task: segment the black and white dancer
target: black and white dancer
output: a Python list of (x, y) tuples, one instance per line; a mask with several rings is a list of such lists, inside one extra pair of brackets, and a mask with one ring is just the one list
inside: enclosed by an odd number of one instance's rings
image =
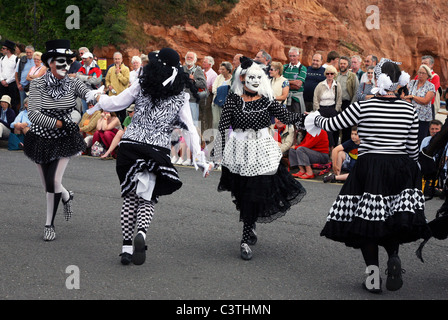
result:
[[(282, 153), (277, 143), (269, 133), (268, 129), (271, 124), (271, 117), (275, 117), (286, 124), (294, 124), (298, 127), (303, 127), (304, 115), (289, 112), (274, 99), (273, 92), (267, 76), (261, 67), (248, 58), (242, 56), (241, 63), (235, 73), (232, 88), (223, 107), (219, 125), (219, 132), (214, 149), (214, 158), (218, 160), (222, 157), (222, 172), (217, 191), (230, 191), (237, 209), (240, 213), (240, 219), (243, 223), (243, 233), (240, 248), (241, 259), (248, 260), (252, 259), (252, 249), (248, 246), (256, 243), (255, 222), (268, 223), (284, 215), (295, 204), (301, 201), (306, 192), (301, 183), (290, 175), (285, 165), (281, 163)], [(230, 127), (232, 130), (228, 136)]]
[(331, 208), (321, 235), (335, 241), (344, 243), (347, 247), (360, 248), (367, 267), (366, 271), (368, 275), (362, 286), (372, 293), (381, 293), (381, 278), (379, 274), (379, 246), (384, 247), (388, 255), (386, 288), (391, 291), (399, 290), (403, 285), (401, 262), (398, 254), (400, 244), (412, 242), (427, 236), (429, 231), (424, 212), (425, 201), (421, 188), (421, 173), (417, 164), (419, 150), (417, 141), (418, 127), (418, 118), (413, 106), (409, 103), (396, 97), (394, 93), (398, 85), (405, 86), (409, 80), (409, 74), (400, 71), (399, 64), (388, 59), (382, 59), (375, 69), (378, 88), (373, 89), (377, 95), (370, 100), (353, 103), (341, 113), (331, 118), (324, 118), (317, 112), (309, 114), (304, 124), (310, 133), (314, 135), (314, 125), (325, 130), (333, 131), (357, 125), (360, 141), (358, 160)]
[[(448, 123), (446, 120), (441, 131), (432, 137), (427, 147), (422, 150), (419, 157), (419, 161), (423, 172), (436, 181), (440, 176), (439, 171), (445, 164), (445, 156), (448, 145)], [(422, 251), (424, 246), (429, 240), (432, 237), (439, 240), (444, 240), (448, 238), (448, 175), (446, 175), (443, 182), (443, 193), (445, 197), (444, 203), (441, 206), (437, 211), (435, 218), (428, 223), (429, 228), (431, 229), (431, 233), (420, 245), (416, 252), (418, 258), (423, 262), (424, 262)]]
[(31, 82), (29, 93), (29, 105), (28, 109), (29, 117), (32, 124), (24, 140), (24, 153), (37, 164), (42, 183), (46, 191), (46, 200), (47, 204), (46, 221), (44, 232), (44, 241), (53, 241), (56, 236), (54, 224), (55, 217), (61, 198), (63, 203), (65, 220), (69, 220), (72, 214), (72, 208), (73, 192), (66, 190), (62, 184), (62, 179), (70, 158), (78, 154), (86, 148), (83, 138), (80, 134), (78, 125), (72, 121), (71, 113), (76, 106), (76, 97), (93, 101), (95, 93), (85, 86), (80, 80), (70, 78), (66, 75), (75, 54), (70, 50), (70, 40), (50, 40), (46, 44), (47, 52), (42, 55), (42, 60), (49, 70), (40, 78), (36, 79)]
[[(124, 198), (121, 211), (121, 224), (123, 239), (121, 258), (121, 263), (126, 265), (132, 262), (137, 265), (144, 264), (146, 257), (146, 234), (154, 213), (154, 206), (160, 196), (173, 193), (181, 187), (182, 183), (179, 178), (177, 170), (173, 167), (170, 157), (171, 135), (174, 128), (180, 125), (189, 129), (183, 133), (185, 138), (194, 155), (193, 160), (196, 168), (200, 167), (205, 178), (212, 166), (206, 163), (204, 154), (201, 149), (199, 136), (192, 120), (189, 103), (189, 95), (183, 91), (187, 78), (180, 64), (179, 54), (171, 48), (163, 48), (159, 53), (149, 53), (149, 62), (144, 68), (143, 75), (128, 88), (116, 96), (101, 96), (96, 106), (87, 112), (91, 113), (99, 108), (110, 112), (122, 109), (135, 102), (135, 113), (120, 142), (117, 158), (116, 169), (121, 186), (121, 196)], [(137, 227), (137, 233), (133, 241), (135, 229)]]

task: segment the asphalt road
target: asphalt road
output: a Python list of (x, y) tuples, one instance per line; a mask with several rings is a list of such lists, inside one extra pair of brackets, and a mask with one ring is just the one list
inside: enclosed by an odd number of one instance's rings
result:
[[(425, 264), (418, 260), (415, 255), (419, 242), (403, 245), (399, 251), (405, 271), (403, 288), (396, 292), (385, 291), (380, 295), (371, 294), (361, 289), (365, 268), (360, 251), (323, 238), (319, 234), (325, 222), (327, 213), (342, 184), (325, 184), (320, 181), (303, 181), (308, 195), (282, 218), (269, 224), (258, 224), (259, 242), (253, 247), (254, 255), (252, 261), (243, 261), (238, 254), (242, 227), (229, 193), (217, 193), (220, 172), (213, 172), (206, 180), (191, 167), (177, 167), (184, 186), (173, 195), (162, 197), (156, 207), (155, 215), (147, 235), (147, 262), (140, 266), (120, 264), (121, 239), (120, 218), (121, 201), (114, 160), (104, 161), (89, 157), (76, 157), (70, 161), (62, 183), (66, 188), (74, 191), (74, 215), (69, 222), (64, 221), (61, 205), (55, 222), (57, 239), (51, 243), (42, 240), (45, 217), (45, 197), (35, 164), (26, 158), (22, 152), (0, 149), (0, 216), (1, 236), (0, 247), (0, 299), (5, 300), (144, 300), (167, 300), (183, 306), (184, 301), (244, 301), (343, 300), (446, 300), (448, 296), (448, 241), (430, 240), (424, 249)], [(427, 217), (431, 220), (442, 203), (439, 198), (427, 202)], [(380, 266), (383, 279), (387, 258), (384, 250), (380, 250)]]

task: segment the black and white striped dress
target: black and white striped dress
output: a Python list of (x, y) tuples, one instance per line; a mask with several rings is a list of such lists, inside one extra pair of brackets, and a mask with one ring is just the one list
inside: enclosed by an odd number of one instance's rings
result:
[(326, 223), (320, 235), (336, 241), (344, 242), (347, 246), (359, 248), (368, 240), (376, 241), (380, 245), (391, 240), (401, 243), (411, 242), (424, 237), (429, 232), (424, 213), (425, 201), (421, 188), (421, 174), (417, 163), (418, 155), (418, 117), (412, 105), (400, 99), (381, 97), (354, 103), (336, 117), (326, 118), (319, 115), (314, 120), (315, 125), (325, 130), (333, 131), (357, 125), (360, 141), (358, 160), (329, 211)]
[(96, 107), (111, 112), (120, 110), (135, 102), (135, 112), (131, 122), (125, 132), (119, 145), (116, 167), (117, 174), (120, 181), (122, 198), (135, 191), (139, 183), (139, 175), (148, 172), (156, 176), (155, 185), (152, 195), (152, 200), (157, 201), (159, 196), (171, 194), (183, 186), (176, 169), (172, 164), (170, 156), (171, 142), (171, 136), (174, 128), (184, 128), (183, 135), (194, 156), (201, 151), (200, 140), (197, 130), (193, 123), (189, 105), (189, 94), (182, 92), (177, 95), (153, 103), (150, 97), (143, 94), (140, 84), (137, 80), (132, 86), (123, 91), (119, 96), (102, 96)]
[[(49, 70), (45, 75), (31, 82), (29, 94), (29, 103), (28, 112), (30, 121), (32, 124), (28, 133), (26, 134), (24, 144), (24, 152), (30, 159), (39, 164), (44, 164), (62, 158), (74, 156), (85, 150), (86, 146), (82, 136), (80, 134), (78, 125), (72, 121), (71, 113), (76, 106), (76, 97), (85, 99), (86, 94), (90, 91), (79, 79), (66, 77), (62, 79), (57, 79)], [(56, 124), (57, 120), (65, 120), (66, 124), (66, 128), (56, 128)]]

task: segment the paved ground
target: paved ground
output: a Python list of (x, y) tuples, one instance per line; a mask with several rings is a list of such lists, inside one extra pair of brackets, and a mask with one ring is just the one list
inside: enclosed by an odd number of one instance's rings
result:
[[(35, 165), (24, 156), (23, 152), (0, 149), (0, 192), (1, 260), (0, 299), (71, 299), (88, 300), (111, 299), (115, 300), (134, 299), (163, 300), (179, 302), (179, 307), (187, 300), (215, 300), (225, 302), (243, 300), (351, 300), (419, 300), (423, 299), (444, 300), (448, 298), (448, 241), (431, 240), (424, 249), (425, 263), (419, 262), (414, 253), (419, 243), (408, 244), (401, 247), (401, 257), (406, 271), (403, 288), (397, 292), (384, 291), (382, 295), (372, 295), (360, 289), (365, 269), (360, 251), (352, 249), (319, 236), (328, 211), (342, 184), (325, 184), (320, 181), (303, 181), (308, 195), (284, 217), (270, 224), (258, 225), (259, 242), (253, 247), (255, 257), (249, 262), (239, 258), (239, 244), (242, 226), (228, 193), (216, 192), (220, 172), (214, 172), (205, 180), (192, 167), (178, 167), (184, 185), (177, 193), (162, 198), (156, 207), (156, 212), (148, 234), (148, 261), (142, 266), (124, 266), (119, 263), (121, 236), (119, 218), (121, 201), (114, 160), (104, 161), (89, 157), (77, 157), (70, 161), (63, 181), (64, 185), (75, 192), (74, 217), (68, 223), (63, 219), (61, 206), (56, 220), (57, 240), (47, 243), (42, 240), (45, 217), (45, 198)], [(442, 202), (439, 198), (427, 202), (427, 216), (431, 220)], [(386, 260), (385, 252), (381, 250), (381, 269), (383, 280)]]

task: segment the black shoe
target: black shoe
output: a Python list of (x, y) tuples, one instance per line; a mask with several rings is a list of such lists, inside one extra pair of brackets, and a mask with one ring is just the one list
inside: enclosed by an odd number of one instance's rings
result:
[(326, 183), (330, 182), (331, 183), (335, 183), (336, 181), (336, 175), (332, 173), (333, 174), (330, 174), (326, 176), (323, 178), (323, 182)]
[(132, 255), (128, 253), (125, 252), (120, 254), (121, 258), (121, 263), (124, 265), (129, 265), (131, 263), (132, 259)]
[(253, 227), (250, 231), (249, 240), (248, 238), (247, 244), (250, 245), (254, 245), (256, 244), (258, 239), (257, 236), (255, 229), (256, 229), (255, 223)]
[(380, 277), (380, 287), (378, 289), (374, 288), (368, 289), (366, 284), (364, 280), (362, 283), (362, 288), (371, 293), (378, 294), (382, 293), (382, 280)]
[(252, 251), (247, 243), (242, 243), (240, 249), (241, 254), (241, 258), (244, 260), (251, 260), (252, 256)]
[(135, 238), (134, 241), (134, 251), (132, 256), (132, 260), (133, 264), (138, 265), (142, 265), (145, 261), (146, 257), (146, 253), (147, 247), (145, 243), (145, 240), (142, 234), (138, 233)]
[(64, 215), (66, 221), (69, 221), (72, 216), (73, 213), (72, 208), (72, 203), (74, 196), (74, 195), (73, 191), (68, 191), (69, 193), (69, 199), (65, 202), (66, 201), (62, 200), (63, 205), (63, 209)]
[(387, 274), (386, 286), (387, 290), (391, 291), (395, 291), (399, 290), (402, 286), (403, 285), (402, 274), (406, 271), (401, 268), (401, 261), (397, 254), (393, 254), (389, 259), (387, 263), (386, 276)]

